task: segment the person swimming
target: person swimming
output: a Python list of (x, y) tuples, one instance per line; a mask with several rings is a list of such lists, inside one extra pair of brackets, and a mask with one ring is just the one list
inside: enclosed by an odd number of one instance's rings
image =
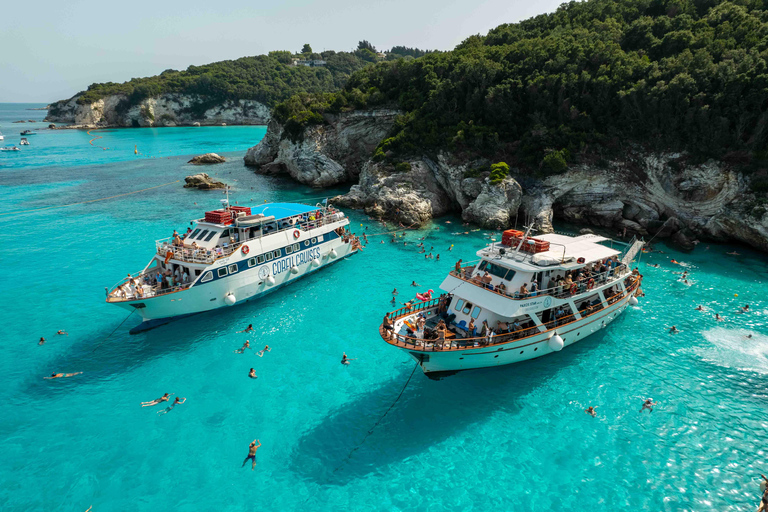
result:
[(172, 394), (166, 393), (161, 397), (154, 400), (145, 402), (141, 402), (141, 406), (143, 407), (147, 407), (156, 405), (162, 402), (168, 402), (171, 395)]
[(652, 398), (649, 398), (645, 400), (641, 409), (639, 412), (642, 412), (647, 409), (651, 412), (653, 411), (653, 406), (657, 405), (657, 402), (654, 402)]
[(158, 414), (166, 414), (172, 410), (176, 405), (183, 404), (186, 400), (186, 398), (182, 398), (176, 397), (174, 401), (171, 405), (160, 411), (157, 411)]
[(721, 317), (717, 312), (715, 316), (716, 321), (724, 321), (724, 319), (725, 318)]
[(82, 374), (84, 372), (75, 372), (73, 373), (52, 373), (51, 376), (45, 377), (43, 378), (46, 379), (50, 379), (63, 378), (70, 377)]
[(246, 329), (245, 329), (242, 331), (237, 331), (237, 333), (245, 333), (250, 332), (254, 330), (252, 324), (249, 324)]
[(351, 359), (347, 357), (346, 353), (343, 353), (342, 359), (341, 360), (341, 364), (345, 365), (349, 365), (351, 363), (349, 362), (356, 359)]
[(249, 372), (249, 377), (253, 379), (257, 378), (257, 376), (255, 372), (254, 368), (251, 368)]
[(670, 328), (669, 333), (674, 334), (675, 334), (680, 332), (674, 325)]
[(249, 340), (246, 340), (246, 341), (242, 347), (241, 348), (234, 351), (236, 353), (243, 354), (246, 349), (250, 348)]
[(698, 305), (695, 309), (698, 311), (704, 311), (704, 307), (702, 305)]
[(43, 337), (41, 337), (38, 343), (38, 345), (43, 345), (46, 341), (47, 340)]
[(745, 313), (750, 311), (748, 303), (747, 305), (744, 305), (741, 309), (742, 312), (746, 312)]
[(256, 354), (260, 357), (264, 357), (263, 356), (265, 352), (271, 352), (271, 350), (269, 346), (267, 344), (261, 351)]
[(256, 462), (255, 455), (257, 450), (261, 445), (258, 439), (249, 444), (249, 454), (245, 459), (241, 467), (244, 467), (247, 461), (250, 459), (252, 460), (252, 470), (256, 469), (255, 468)]
[(68, 333), (63, 330), (58, 330), (57, 333), (57, 335), (67, 335), (68, 337)]
[(591, 415), (592, 417), (596, 417), (596, 408), (592, 406), (589, 406), (585, 411), (586, 413)]

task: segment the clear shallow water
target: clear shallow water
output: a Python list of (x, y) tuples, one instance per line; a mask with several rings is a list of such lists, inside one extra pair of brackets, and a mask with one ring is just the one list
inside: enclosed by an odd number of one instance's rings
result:
[[(435, 383), (417, 371), (400, 400), (358, 450), (348, 456), (396, 398), (415, 365), (409, 357), (382, 342), (375, 331), (395, 286), (403, 301), (411, 292), (437, 287), (456, 259), (471, 260), (488, 232), (452, 235), (462, 229), (457, 219), (447, 218), (406, 236), (408, 247), (372, 239), (364, 252), (258, 301), (176, 322), (133, 337), (126, 332), (139, 321), (119, 309), (105, 305), (103, 289), (149, 261), (154, 241), (216, 204), (222, 195), (184, 189), (178, 184), (114, 200), (0, 218), (5, 304), (0, 310), (5, 342), (0, 350), (0, 461), (0, 502), (3, 510), (185, 510), (702, 510), (744, 510), (757, 505), (768, 400), (767, 264), (764, 256), (739, 247), (740, 257), (724, 255), (733, 249), (715, 245), (685, 255), (660, 246), (664, 254), (643, 255), (646, 298), (603, 331), (558, 354), (519, 365), (463, 373)], [(134, 160), (130, 154), (124, 162), (54, 165), (35, 159), (32, 168), (0, 169), (0, 211), (14, 211), (99, 198), (181, 179), (193, 170), (184, 157)], [(326, 193), (256, 174), (241, 165), (243, 149), (259, 140), (255, 136), (225, 164), (205, 169), (235, 186), (234, 201), (315, 200)], [(167, 416), (138, 404), (168, 391), (188, 398)], [(171, 152), (176, 144), (165, 128), (140, 143)], [(250, 440), (261, 439), (256, 471), (241, 467)], [(670, 257), (688, 264), (693, 286), (680, 284)], [(423, 235), (442, 261), (425, 260), (414, 247)], [(352, 226), (378, 234), (383, 229), (351, 210)], [(268, 343), (273, 350), (261, 359), (252, 352), (234, 354), (247, 338), (257, 350)], [(644, 396), (660, 401), (653, 413), (638, 414)], [(71, 379), (42, 380), (53, 371), (85, 373)], [(258, 329), (255, 335), (236, 334), (250, 322)], [(348, 368), (338, 364), (344, 350), (354, 360)], [(228, 128), (220, 131), (222, 148), (230, 142)], [(589, 405), (597, 405), (597, 419), (582, 412)], [(735, 312), (746, 302), (755, 310), (748, 315)], [(665, 331), (673, 323), (683, 332), (671, 336)], [(705, 314), (693, 310), (698, 303), (710, 309)], [(259, 379), (246, 377), (253, 366)]]

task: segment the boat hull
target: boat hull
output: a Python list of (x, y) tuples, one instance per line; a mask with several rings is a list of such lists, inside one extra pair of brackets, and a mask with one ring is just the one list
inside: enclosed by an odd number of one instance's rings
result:
[(588, 317), (567, 324), (562, 327), (505, 343), (484, 347), (475, 347), (464, 350), (416, 350), (404, 348), (420, 365), (424, 373), (433, 378), (438, 378), (467, 370), (485, 368), (512, 364), (544, 356), (556, 352), (548, 344), (549, 339), (556, 334), (563, 338), (564, 345), (563, 350), (594, 333), (606, 327), (628, 307), (631, 294), (627, 295), (613, 304)]

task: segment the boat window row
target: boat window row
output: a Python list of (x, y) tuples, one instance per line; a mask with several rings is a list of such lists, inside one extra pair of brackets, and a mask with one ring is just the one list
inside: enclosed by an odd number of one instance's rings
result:
[(516, 272), (514, 270), (505, 268), (505, 267), (483, 260), (478, 267), (480, 271), (486, 271), (492, 275), (508, 281), (512, 280)]
[(290, 254), (293, 252), (298, 252), (300, 249), (300, 243), (296, 243), (285, 247), (286, 254)]
[(472, 318), (477, 319), (481, 311), (481, 308), (475, 305), (473, 310), (473, 304), (469, 302), (466, 302), (462, 299), (458, 299), (458, 300), (455, 306), (455, 310), (463, 313), (464, 314), (468, 314), (472, 311)]

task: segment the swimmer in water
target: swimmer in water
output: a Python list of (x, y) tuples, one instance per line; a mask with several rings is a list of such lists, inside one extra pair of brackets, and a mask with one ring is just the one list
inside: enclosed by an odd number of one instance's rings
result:
[(720, 316), (720, 315), (716, 313), (715, 317), (716, 321), (724, 321), (724, 318)]
[(75, 376), (84, 373), (82, 372), (76, 372), (74, 373), (52, 373), (52, 375), (47, 377), (44, 377), (44, 379), (50, 379), (63, 378)]
[(57, 335), (67, 335), (68, 337), (68, 333), (63, 330), (59, 330), (58, 332), (57, 330)]
[(414, 281), (412, 281), (411, 286), (417, 287), (421, 286), (418, 284)]
[(736, 256), (741, 254), (735, 251), (732, 252), (729, 252), (725, 254)]
[(680, 332), (674, 325), (670, 328), (669, 333), (674, 334), (675, 334)]
[(256, 380), (257, 376), (255, 372), (254, 368), (251, 368), (249, 372), (249, 377)]
[(674, 259), (670, 259), (672, 260), (670, 262), (674, 264), (680, 264), (679, 262)]
[(186, 400), (186, 398), (182, 398), (176, 397), (174, 401), (171, 405), (160, 411), (157, 411), (158, 414), (166, 414), (172, 410), (176, 405), (183, 404)]
[(700, 305), (695, 308), (698, 311), (704, 311), (704, 307), (701, 305)]
[(246, 341), (242, 347), (241, 348), (234, 351), (235, 353), (242, 354), (246, 349), (250, 348), (249, 340), (246, 340)]
[(754, 336), (751, 334), (749, 334), (745, 336), (745, 338), (750, 339)]
[(43, 345), (46, 341), (47, 340), (43, 337), (41, 337), (38, 343), (38, 345)]
[(252, 324), (249, 324), (246, 329), (245, 329), (241, 331), (237, 331), (237, 333), (245, 333), (250, 332), (254, 330)]
[(649, 398), (645, 400), (641, 409), (639, 412), (643, 412), (643, 410), (648, 409), (650, 413), (651, 412), (653, 411), (653, 406), (657, 405), (658, 404), (651, 399), (653, 398)]
[(147, 402), (141, 402), (141, 406), (144, 407), (153, 406), (158, 404), (162, 402), (168, 402), (171, 395), (172, 394), (166, 393), (161, 397)]
[(244, 467), (247, 461), (250, 459), (252, 460), (252, 470), (256, 469), (255, 468), (256, 462), (255, 455), (257, 450), (261, 445), (259, 440), (254, 440), (249, 446), (249, 454), (245, 459), (241, 467)]
[(396, 288), (392, 291), (392, 295), (394, 296), (398, 295), (398, 292)]
[(394, 297), (392, 297), (391, 302), (391, 304), (395, 305), (396, 303), (396, 298)]
[(271, 350), (269, 346), (267, 344), (261, 351), (256, 354), (260, 357), (264, 357), (263, 356), (265, 352), (271, 352)]
[(356, 359), (351, 359), (347, 357), (346, 353), (343, 353), (342, 359), (341, 360), (341, 364), (345, 365), (349, 365), (351, 363), (349, 362)]
[(591, 406), (589, 406), (585, 411), (586, 413), (591, 415), (592, 417), (596, 417), (596, 412), (595, 407)]
[(745, 312), (745, 313), (750, 311), (749, 306), (750, 305), (746, 305), (741, 308), (742, 313), (743, 312)]

